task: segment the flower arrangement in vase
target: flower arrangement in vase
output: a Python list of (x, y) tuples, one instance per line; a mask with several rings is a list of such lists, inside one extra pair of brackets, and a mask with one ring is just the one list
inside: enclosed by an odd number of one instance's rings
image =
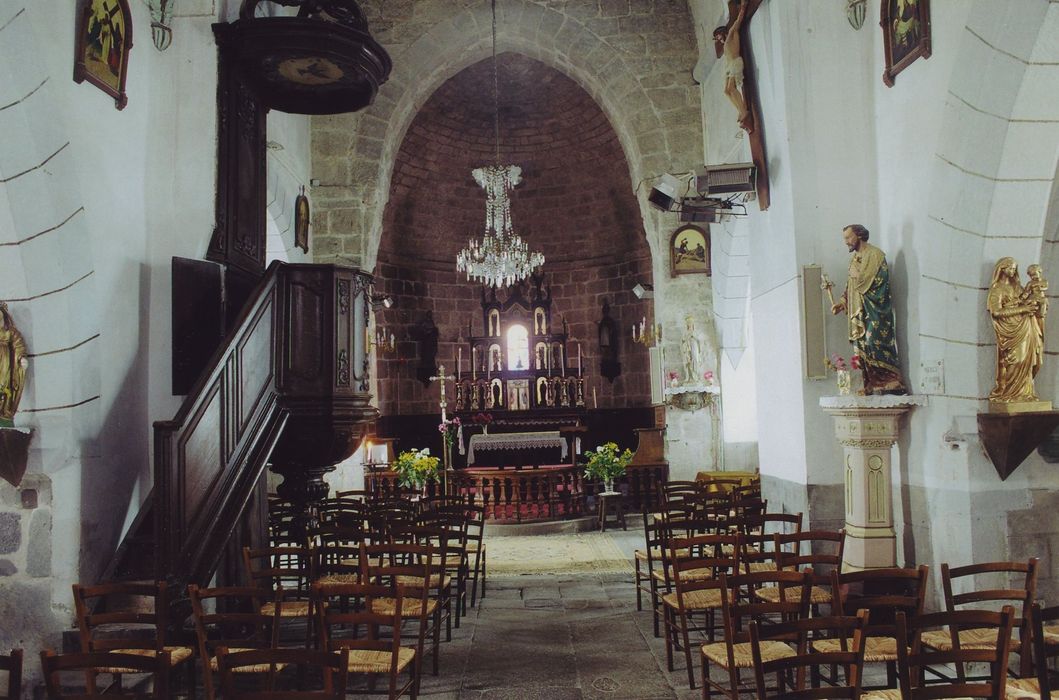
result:
[(843, 396), (852, 394), (863, 395), (863, 379), (861, 358), (855, 354), (851, 356), (849, 365), (842, 356), (836, 353), (825, 359), (825, 365), (836, 373), (836, 381), (839, 395)]
[(473, 423), (482, 427), (482, 435), (488, 435), (488, 426), (493, 420), (492, 414), (485, 412), (481, 412), (474, 415), (471, 419)]
[(461, 421), (457, 416), (450, 419), (444, 420), (439, 424), (438, 429), (442, 435), (446, 447), (450, 448), (456, 441), (462, 431)]
[(628, 465), (632, 461), (633, 454), (631, 450), (627, 449), (619, 453), (617, 444), (612, 441), (599, 446), (593, 451), (586, 452), (587, 460), (584, 475), (590, 479), (604, 482), (606, 491), (611, 493), (614, 489), (614, 480), (624, 474)]
[(714, 372), (711, 370), (706, 370), (703, 375), (703, 380), (707, 386), (714, 386)]
[(678, 372), (674, 371), (669, 371), (667, 374), (671, 388), (675, 388), (679, 386), (679, 377)]
[(399, 485), (420, 490), (430, 483), (438, 481), (439, 477), (438, 468), (440, 461), (438, 457), (431, 456), (428, 447), (420, 450), (412, 450), (401, 452), (393, 463), (393, 471), (397, 473)]

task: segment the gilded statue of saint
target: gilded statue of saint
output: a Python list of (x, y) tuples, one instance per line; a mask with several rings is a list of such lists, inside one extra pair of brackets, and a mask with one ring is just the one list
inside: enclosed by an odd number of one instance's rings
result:
[(1034, 379), (1041, 367), (1044, 353), (1044, 323), (1047, 312), (1047, 302), (1045, 294), (1049, 284), (1042, 278), (1040, 265), (1031, 265), (1028, 271), (1030, 278), (1026, 286), (1022, 287), (1015, 259), (1004, 256), (996, 263), (987, 299), (987, 307), (991, 316), (997, 339), (996, 383), (989, 396), (991, 410), (1005, 412), (1049, 410), (1052, 403), (1040, 401), (1034, 387)]
[(11, 427), (20, 401), (25, 381), (26, 369), (28, 365), (27, 350), (23, 336), (14, 325), (6, 304), (0, 301), (0, 427)]
[(833, 315), (846, 310), (848, 317), (848, 337), (861, 361), (865, 394), (891, 394), (902, 395), (907, 393), (899, 368), (894, 316), (890, 291), (889, 268), (883, 251), (868, 243), (869, 232), (863, 225), (853, 224), (843, 228), (843, 239), (851, 254), (846, 290), (841, 299), (832, 306)]

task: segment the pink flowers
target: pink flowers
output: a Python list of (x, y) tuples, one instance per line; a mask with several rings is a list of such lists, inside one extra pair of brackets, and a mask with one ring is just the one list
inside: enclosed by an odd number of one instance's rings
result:
[(450, 431), (455, 432), (460, 427), (461, 423), (459, 417), (454, 417), (440, 423), (438, 427), (439, 432), (444, 434)]
[(862, 369), (862, 362), (860, 356), (854, 353), (851, 358), (851, 364), (852, 368), (856, 370), (858, 369)]
[(674, 371), (669, 371), (667, 374), (668, 379), (671, 381), (678, 379), (678, 372)]
[[(834, 353), (829, 359), (825, 359), (825, 363), (828, 368), (837, 371), (847, 371), (849, 368), (845, 359), (840, 354)], [(855, 361), (859, 363), (859, 358)]]
[(703, 373), (703, 378), (707, 384), (712, 384), (714, 380), (714, 374), (712, 370), (708, 370)]

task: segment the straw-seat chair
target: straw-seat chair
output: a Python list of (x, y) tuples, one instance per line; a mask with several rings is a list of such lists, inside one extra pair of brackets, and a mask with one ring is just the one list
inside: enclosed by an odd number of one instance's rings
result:
[[(897, 639), (909, 639), (909, 646), (900, 645), (897, 650), (899, 687), (865, 692), (861, 700), (931, 700), (943, 698), (1005, 700), (1008, 656), (1010, 646), (1012, 626), (1016, 616), (1009, 605), (999, 612), (984, 610), (961, 610), (923, 615), (913, 618), (902, 612), (897, 613), (895, 629)], [(943, 650), (932, 649), (924, 644), (923, 635), (932, 629), (952, 630), (969, 629), (989, 630), (994, 642), (987, 648), (954, 648)], [(989, 664), (990, 674), (979, 682), (969, 682), (965, 679), (953, 678), (946, 684), (925, 684), (923, 680), (925, 668), (949, 664), (960, 666), (971, 663)]]
[[(731, 700), (738, 700), (741, 690), (740, 670), (754, 668), (754, 658), (749, 635), (750, 621), (793, 622), (808, 616), (812, 571), (762, 571), (734, 576), (721, 575), (722, 608), (724, 616), (725, 641), (706, 644), (701, 647), (702, 676), (705, 700), (710, 700), (715, 689)], [(794, 656), (797, 652), (790, 642), (797, 637), (788, 631), (773, 633), (771, 625), (761, 625), (759, 632), (766, 639), (759, 639), (760, 662), (770, 662)], [(753, 596), (753, 591), (768, 584), (780, 588), (782, 600), (774, 602), (763, 601)], [(727, 684), (713, 680), (710, 673), (710, 666), (715, 666), (727, 675)], [(795, 600), (784, 593), (789, 586), (799, 589), (802, 593)], [(776, 625), (777, 630), (785, 629)]]

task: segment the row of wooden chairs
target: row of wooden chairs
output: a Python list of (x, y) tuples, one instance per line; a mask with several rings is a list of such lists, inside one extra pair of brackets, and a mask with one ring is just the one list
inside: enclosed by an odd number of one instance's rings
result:
[[(216, 654), (217, 670), (226, 700), (292, 700), (342, 700), (346, 697), (348, 668), (352, 665), (349, 659), (349, 652), (331, 653), (299, 649), (233, 650), (221, 647)], [(47, 697), (54, 699), (82, 700), (99, 695), (165, 700), (172, 698), (170, 680), (171, 662), (167, 652), (156, 656), (111, 652), (58, 654), (46, 649), (40, 653)], [(86, 682), (84, 688), (77, 687), (83, 678), (94, 678), (116, 664), (127, 673), (147, 676), (134, 688), (108, 688), (103, 691), (93, 682)], [(298, 671), (298, 690), (294, 693), (286, 687), (276, 689), (276, 673), (292, 668)], [(237, 679), (249, 673), (266, 676), (265, 682), (248, 689)]]
[[(344, 491), (333, 498), (322, 501), (316, 507), (314, 524), (309, 531), (310, 544), (340, 538), (347, 542), (374, 537), (389, 537), (395, 529), (405, 530), (418, 526), (444, 526), (457, 535), (456, 546), (465, 554), (467, 567), (466, 576), (459, 579), (460, 584), (470, 584), (470, 607), (475, 607), (480, 590), (485, 595), (487, 568), (487, 553), (484, 537), (485, 508), (462, 496), (438, 496), (414, 501), (404, 498), (364, 498), (364, 492)], [(289, 508), (282, 503), (273, 505), (277, 511), (270, 511), (270, 537), (272, 546), (305, 544), (306, 532), (291, 529), (293, 517)], [(461, 605), (465, 597), (461, 594)]]
[[(221, 651), (281, 651), (279, 632), (286, 602), (282, 589), (275, 598), (259, 587), (200, 588), (192, 584), (188, 587), (195, 627), (196, 647), (168, 643), (168, 592), (166, 583), (110, 583), (97, 586), (73, 586), (82, 651), (74, 656), (46, 654), (45, 673), (58, 677), (75, 668), (83, 671), (87, 694), (96, 693), (100, 676), (106, 675), (110, 692), (125, 693), (124, 675), (151, 673), (157, 697), (166, 697), (176, 671), (182, 667), (188, 670), (188, 689), (195, 688), (194, 657), (201, 659), (206, 696), (212, 700), (226, 681), (214, 677), (222, 672)], [(371, 545), (360, 543), (358, 554), (361, 582), (348, 584), (314, 583), (309, 594), (317, 649), (345, 652), (348, 675), (383, 676), (388, 679), (388, 697), (418, 692), (426, 636), (433, 634), (434, 673), (438, 668), (438, 590), (443, 586), (434, 551), (428, 546), (391, 544)], [(269, 674), (268, 686), (271, 690), (275, 673), (285, 669), (285, 661), (246, 665), (232, 672)], [(404, 645), (401, 641), (406, 621), (414, 625), (414, 636)], [(94, 603), (120, 598), (123, 604), (118, 611)], [(56, 698), (63, 683), (48, 681)], [(407, 673), (407, 681), (398, 682), (398, 673)]]
[[(646, 547), (638, 557), (652, 574), (647, 587), (638, 580), (638, 598), (645, 589), (654, 599), (656, 630), (659, 612), (665, 621), (667, 663), (672, 671), (673, 649), (684, 648), (690, 685), (695, 684), (690, 660), (689, 630), (704, 631), (708, 643), (702, 647), (705, 694), (724, 688), (707, 680), (706, 670), (710, 661), (737, 677), (739, 668), (749, 668), (749, 647), (742, 647), (741, 664), (736, 661), (732, 646), (750, 641), (729, 642), (744, 626), (733, 627), (730, 607), (736, 599), (749, 600), (756, 618), (769, 614), (781, 617), (819, 616), (819, 606), (829, 604), (832, 616), (845, 610), (847, 617), (864, 605), (877, 616), (880, 608), (888, 611), (889, 634), (873, 627), (865, 642), (866, 660), (886, 662), (888, 685), (898, 685), (898, 638), (892, 628), (897, 612), (904, 614), (912, 629), (921, 614), (926, 587), (927, 567), (839, 574), (844, 533), (800, 532), (800, 515), (787, 524), (795, 531), (767, 533), (763, 526), (755, 532), (745, 519), (733, 516), (682, 520), (671, 511), (656, 520), (645, 517)], [(1030, 672), (1031, 654), (1022, 652), (1020, 641), (1033, 639), (1029, 616), (1035, 593), (1037, 560), (1024, 563), (1002, 562), (941, 569), (948, 613), (980, 607), (985, 603), (1012, 603), (1019, 635), (1009, 643), (1010, 652), (1020, 656), (1018, 683), (1037, 683)], [(926, 630), (923, 644), (933, 654), (988, 647), (989, 630), (963, 628), (953, 643), (945, 630)], [(1022, 576), (1022, 585), (983, 589), (972, 585), (968, 592), (956, 593), (952, 582), (984, 575)], [(801, 599), (797, 589), (778, 585), (777, 580), (800, 571), (809, 578), (804, 601), (808, 611), (801, 616), (782, 608), (788, 597)], [(727, 599), (718, 578), (730, 577), (737, 582), (749, 576), (749, 590)], [(968, 681), (961, 662), (951, 678), (943, 675), (931, 680), (961, 683)], [(713, 618), (718, 608), (725, 616), (725, 625), (716, 625)], [(762, 526), (775, 516), (768, 514), (750, 520)], [(690, 622), (695, 614), (703, 614), (704, 624), (697, 627)], [(723, 644), (713, 641), (718, 629), (726, 634)], [(844, 593), (831, 603), (835, 590)], [(887, 594), (865, 595), (877, 589)], [(843, 651), (824, 647), (823, 652)], [(807, 554), (798, 550), (807, 544)], [(824, 566), (824, 572), (809, 567)], [(687, 537), (688, 533), (710, 533)]]

